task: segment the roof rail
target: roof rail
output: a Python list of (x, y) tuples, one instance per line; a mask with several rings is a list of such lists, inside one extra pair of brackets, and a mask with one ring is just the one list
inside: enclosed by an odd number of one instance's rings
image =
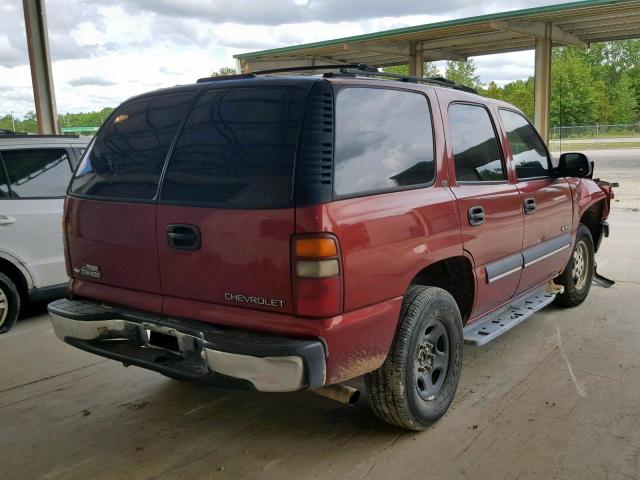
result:
[(265, 75), (275, 73), (281, 73), (302, 71), (325, 70), (333, 69), (356, 68), (365, 71), (377, 71), (377, 69), (364, 64), (329, 64), (327, 65), (299, 66), (300, 67), (286, 67), (274, 69), (263, 70), (251, 73), (235, 74), (211, 77), (206, 77), (198, 79), (195, 83), (203, 83), (226, 80), (253, 78), (259, 75)]
[(355, 69), (359, 71), (372, 72), (378, 72), (377, 68), (361, 63), (355, 64), (334, 64), (316, 65), (293, 67), (286, 67), (274, 69), (263, 70), (255, 72), (255, 75), (263, 75), (275, 73), (280, 73), (302, 71), (325, 70), (332, 70)]
[[(408, 83), (419, 83), (439, 86), (464, 91), (469, 93), (478, 94), (478, 91), (474, 88), (458, 84), (448, 79), (441, 77), (422, 77), (398, 74), (390, 72), (354, 69), (348, 68), (340, 69), (340, 74), (344, 75), (374, 77), (393, 79)], [(326, 73), (325, 76), (330, 77), (336, 75), (331, 73)]]
[[(276, 73), (299, 72), (321, 70), (338, 70), (337, 75), (344, 75), (374, 77), (398, 80), (409, 83), (421, 83), (456, 89), (470, 93), (478, 94), (477, 90), (470, 87), (458, 84), (450, 80), (440, 77), (421, 77), (398, 74), (388, 72), (380, 71), (376, 68), (363, 63), (358, 63), (354, 64), (329, 64), (278, 68), (258, 71), (251, 73), (227, 75), (223, 76), (209, 77), (198, 79), (196, 83), (202, 83), (225, 80), (249, 78), (254, 78), (260, 75), (266, 75)], [(325, 77), (329, 77), (336, 76), (336, 73), (329, 72), (324, 74)]]
[(204, 77), (197, 80), (196, 83), (203, 83), (236, 79), (253, 78), (257, 75), (250, 73), (246, 73), (242, 74), (237, 74), (217, 76), (208, 77)]

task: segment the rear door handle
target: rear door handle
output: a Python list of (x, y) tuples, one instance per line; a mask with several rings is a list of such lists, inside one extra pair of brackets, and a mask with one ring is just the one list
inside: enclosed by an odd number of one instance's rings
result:
[(531, 214), (535, 212), (536, 210), (536, 203), (534, 198), (528, 198), (524, 200), (524, 210), (525, 214)]
[(468, 218), (470, 226), (477, 226), (481, 225), (484, 221), (484, 209), (480, 206), (473, 206), (468, 211)]
[(169, 247), (175, 249), (192, 251), (195, 250), (199, 250), (201, 246), (201, 235), (198, 227), (194, 225), (184, 224), (171, 224), (166, 227), (167, 242)]
[(13, 217), (4, 215), (0, 215), (0, 225), (5, 225), (14, 224), (16, 221), (17, 220)]

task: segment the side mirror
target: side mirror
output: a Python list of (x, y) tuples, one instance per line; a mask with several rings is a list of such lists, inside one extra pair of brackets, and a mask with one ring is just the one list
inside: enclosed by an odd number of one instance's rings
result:
[(562, 153), (559, 160), (558, 172), (560, 176), (567, 177), (590, 178), (593, 171), (593, 166), (585, 154), (572, 152), (570, 153)]

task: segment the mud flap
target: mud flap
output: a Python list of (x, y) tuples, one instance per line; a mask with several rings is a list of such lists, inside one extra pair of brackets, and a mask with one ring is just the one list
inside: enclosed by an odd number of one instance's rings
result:
[(615, 283), (615, 281), (609, 279), (599, 274), (597, 270), (597, 264), (595, 264), (594, 267), (594, 273), (592, 281), (596, 284), (601, 286), (605, 288), (609, 288), (613, 286)]

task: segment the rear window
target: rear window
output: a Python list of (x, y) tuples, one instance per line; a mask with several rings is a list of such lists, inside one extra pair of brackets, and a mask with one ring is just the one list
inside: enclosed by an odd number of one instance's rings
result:
[(179, 125), (186, 115), (193, 96), (193, 92), (149, 96), (129, 101), (118, 107), (98, 134), (90, 150), (84, 157), (71, 184), (71, 193), (85, 196), (105, 198), (135, 200), (142, 201), (156, 198), (160, 176), (168, 151)]
[(291, 205), (293, 194), (293, 174), (295, 153), (306, 101), (306, 90), (298, 86), (263, 86), (257, 87), (241, 87), (230, 89), (214, 88), (201, 96), (184, 127), (176, 144), (167, 167), (160, 198), (163, 203), (187, 204), (228, 208), (281, 208)]

